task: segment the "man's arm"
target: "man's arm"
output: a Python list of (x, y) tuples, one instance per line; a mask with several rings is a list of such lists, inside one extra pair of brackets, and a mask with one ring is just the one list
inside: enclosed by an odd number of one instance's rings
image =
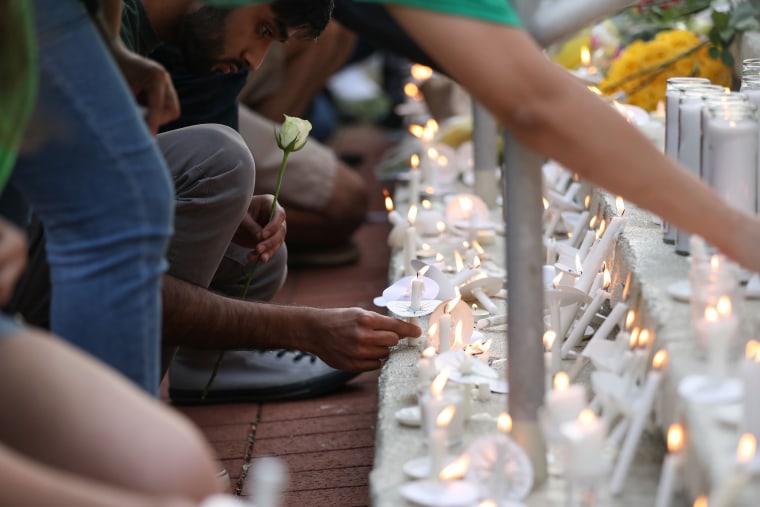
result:
[(167, 275), (163, 278), (163, 338), (166, 345), (221, 349), (295, 349), (315, 354), (332, 367), (346, 371), (364, 371), (379, 368), (381, 359), (388, 357), (390, 347), (406, 336), (420, 336), (420, 327), (359, 308), (323, 309), (299, 306), (286, 306), (240, 300), (226, 297)]

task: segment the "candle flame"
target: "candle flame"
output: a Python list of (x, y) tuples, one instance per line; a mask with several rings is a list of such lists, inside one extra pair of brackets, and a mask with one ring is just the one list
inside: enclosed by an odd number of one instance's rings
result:
[(665, 114), (665, 105), (664, 101), (660, 100), (657, 104), (656, 107), (656, 114), (659, 116), (664, 116)]
[(436, 224), (436, 228), (439, 233), (443, 233), (446, 229), (446, 225), (445, 222), (441, 221), (438, 221)]
[[(432, 338), (438, 335), (438, 323), (434, 323), (429, 326), (428, 331), (428, 336)], [(431, 348), (433, 347), (428, 347)]]
[(473, 262), (472, 264), (475, 269), (479, 268), (481, 265), (481, 261), (479, 257), (477, 255), (473, 257)]
[(562, 392), (567, 390), (570, 384), (570, 380), (568, 374), (563, 371), (559, 371), (555, 376), (553, 382), (554, 390)]
[(475, 249), (479, 256), (483, 256), (485, 253), (485, 251), (481, 245), (477, 240), (474, 240), (472, 244), (474, 249)]
[(746, 359), (753, 360), (756, 362), (760, 362), (760, 342), (756, 340), (752, 339), (747, 342), (745, 349), (745, 355)]
[(435, 378), (431, 384), (430, 391), (434, 396), (439, 397), (443, 391), (448, 380), (448, 371), (441, 371)]
[(428, 252), (432, 250), (432, 247), (427, 243), (423, 243), (421, 247), (424, 252)]
[(543, 335), (543, 345), (547, 351), (551, 351), (555, 340), (557, 335), (555, 331), (549, 328)]
[(455, 293), (456, 293), (455, 297), (450, 300), (449, 301), (444, 309), (446, 314), (447, 313), (451, 313), (460, 301), (461, 299), (461, 295), (458, 289), (459, 288), (455, 288)]
[[(417, 276), (420, 277), (424, 276), (429, 270), (431, 266), (427, 265), (423, 267), (417, 272)], [(423, 247), (425, 246), (424, 244)], [(428, 247), (429, 249), (429, 244)]]
[(410, 82), (410, 83), (405, 84), (403, 88), (404, 94), (408, 97), (413, 99), (417, 99), (419, 94), (419, 87), (415, 84)]
[(663, 368), (667, 365), (668, 361), (668, 355), (667, 351), (663, 350), (659, 350), (654, 356), (652, 363), (653, 368), (658, 369), (658, 370)]
[(433, 71), (431, 67), (420, 64), (414, 64), (411, 68), (411, 75), (415, 80), (422, 81), (429, 79), (432, 75)]
[(471, 198), (467, 196), (463, 196), (459, 198), (459, 205), (461, 209), (465, 214), (466, 216), (470, 215), (473, 209), (473, 202)]
[(450, 424), (453, 419), (456, 412), (456, 406), (452, 405), (448, 405), (442, 409), (436, 418), (436, 426), (440, 428), (446, 427)]
[(410, 160), (410, 164), (413, 169), (415, 169), (419, 168), (420, 163), (420, 159), (419, 155), (415, 153), (411, 155)]
[(577, 253), (576, 252), (575, 259), (576, 270), (578, 274), (582, 274), (582, 263), (580, 257), (581, 256)]
[(586, 408), (581, 411), (577, 418), (578, 424), (583, 427), (588, 427), (594, 424), (597, 418), (593, 411), (593, 410)]
[(445, 257), (440, 252), (436, 254), (435, 258), (436, 262), (440, 262), (441, 263), (444, 261)]
[(708, 507), (708, 499), (706, 496), (702, 495), (695, 499), (693, 506), (694, 507)]
[(424, 127), (420, 125), (411, 125), (408, 130), (413, 136), (417, 138), (421, 138), (424, 132)]
[(625, 203), (622, 197), (623, 196), (617, 196), (616, 199), (616, 209), (619, 215), (623, 216), (625, 212)]
[(555, 290), (557, 288), (562, 278), (562, 273), (559, 273), (553, 278), (552, 282), (552, 286)]
[(603, 95), (601, 91), (598, 87), (591, 85), (586, 87), (588, 88), (587, 89), (593, 93), (599, 96)]
[(421, 352), (422, 357), (430, 359), (436, 355), (436, 350), (434, 346), (430, 346), (425, 349)]
[(587, 209), (589, 208), (590, 203), (591, 199), (591, 195), (589, 194), (587, 194), (584, 199), (584, 208)]
[(630, 293), (632, 274), (631, 272), (628, 272), (626, 278), (622, 295), (622, 300), (625, 301), (627, 300)]
[(503, 412), (498, 416), (497, 423), (497, 427), (499, 431), (506, 433), (510, 433), (512, 429), (512, 419), (509, 413)]
[(628, 310), (625, 321), (625, 327), (626, 329), (630, 329), (636, 319), (636, 314), (635, 310), (631, 309), (632, 310)]
[(606, 222), (603, 218), (600, 223), (599, 228), (597, 231), (597, 239), (600, 239), (603, 235), (606, 229)]
[(448, 158), (446, 156), (442, 155), (437, 158), (437, 162), (441, 167), (445, 167), (448, 166), (449, 162)]
[(427, 154), (430, 159), (435, 159), (437, 158), (439, 154), (436, 148), (432, 147), (431, 147), (427, 150)]
[(407, 216), (408, 220), (411, 225), (414, 225), (418, 213), (418, 209), (417, 205), (411, 205), (409, 208)]
[(425, 129), (429, 130), (433, 132), (433, 134), (437, 132), (438, 130), (438, 125), (437, 121), (431, 118), (432, 119), (428, 119), (425, 125)]
[(455, 326), (454, 335), (454, 339), (451, 349), (460, 349), (464, 348), (463, 339), (462, 340), (463, 330), (463, 320), (458, 320)]
[(454, 260), (456, 272), (461, 272), (464, 267), (464, 261), (462, 256), (457, 249), (454, 252)]
[(435, 188), (431, 186), (429, 186), (425, 188), (425, 193), (432, 196), (433, 195), (436, 193)]
[(597, 220), (598, 222), (598, 217), (599, 216), (595, 215), (590, 219), (589, 225), (590, 229), (595, 229), (596, 225)]
[(470, 243), (467, 241), (463, 241), (462, 243), (462, 247), (465, 249), (469, 249), (470, 247)]
[(393, 200), (388, 194), (384, 199), (386, 211), (390, 212), (394, 210), (394, 205)]
[(498, 507), (497, 503), (495, 501), (488, 499), (486, 500), (485, 500), (478, 505), (478, 507)]
[(740, 439), (737, 448), (737, 462), (744, 465), (753, 459), (756, 451), (756, 446), (757, 442), (753, 434), (748, 433), (744, 433)]
[(542, 197), (542, 199), (544, 210), (547, 210), (549, 206), (549, 200), (544, 197)]
[(638, 342), (638, 338), (640, 331), (639, 327), (634, 327), (631, 332), (629, 343), (631, 349), (635, 349), (637, 346)]
[(667, 434), (667, 446), (668, 452), (673, 453), (679, 452), (683, 449), (684, 443), (684, 430), (681, 424), (675, 423), (669, 426)]
[(583, 66), (587, 66), (589, 65), (591, 60), (591, 56), (589, 47), (584, 45), (581, 49), (580, 52), (580, 56), (581, 62)]
[(717, 321), (719, 316), (718, 312), (715, 307), (709, 306), (707, 306), (704, 311), (704, 316), (707, 321), (713, 323)]
[(720, 258), (718, 255), (714, 255), (710, 257), (710, 262), (711, 270), (713, 271), (717, 270), (720, 266)]
[(716, 309), (719, 315), (723, 316), (727, 316), (731, 315), (732, 311), (732, 305), (730, 297), (726, 295), (719, 297), (716, 305)]
[(439, 475), (440, 479), (445, 481), (450, 480), (456, 480), (464, 478), (469, 468), (470, 462), (470, 457), (466, 454), (464, 454), (456, 460), (445, 467), (441, 471)]
[(642, 348), (643, 348), (647, 347), (650, 341), (650, 334), (649, 330), (645, 328), (646, 329), (642, 329), (639, 335), (638, 346)]
[(423, 199), (421, 202), (421, 206), (426, 210), (428, 210), (432, 209), (432, 205), (431, 201), (427, 199)]

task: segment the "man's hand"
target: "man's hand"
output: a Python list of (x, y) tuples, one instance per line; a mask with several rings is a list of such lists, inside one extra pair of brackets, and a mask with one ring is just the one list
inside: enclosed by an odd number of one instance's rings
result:
[(115, 42), (112, 47), (112, 53), (124, 77), (135, 96), (139, 104), (147, 108), (146, 119), (147, 124), (152, 134), (156, 135), (160, 126), (179, 117), (180, 113), (179, 101), (170, 76), (163, 66), (154, 61), (143, 57), (129, 50), (119, 42)]
[(27, 243), (24, 234), (10, 222), (0, 219), (0, 305), (7, 303), (18, 279), (26, 265), (26, 259)]
[(261, 263), (266, 263), (281, 246), (285, 239), (287, 227), (285, 210), (278, 203), (271, 221), (268, 222), (272, 204), (275, 200), (273, 195), (267, 194), (253, 196), (248, 212), (233, 237), (233, 242), (253, 250), (250, 255), (249, 261), (253, 261), (258, 257)]
[(415, 337), (421, 335), (421, 329), (414, 325), (359, 308), (346, 308), (342, 309), (317, 309), (315, 313), (316, 326), (307, 332), (316, 339), (309, 351), (314, 353), (332, 367), (346, 371), (367, 371), (379, 368), (390, 352), (390, 347), (397, 345), (400, 339), (408, 336)]

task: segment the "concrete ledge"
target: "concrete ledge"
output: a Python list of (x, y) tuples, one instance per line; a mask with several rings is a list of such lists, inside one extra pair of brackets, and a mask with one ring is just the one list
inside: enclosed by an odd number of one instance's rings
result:
[[(655, 335), (654, 351), (663, 348), (669, 352), (670, 361), (664, 382), (655, 401), (654, 419), (642, 439), (622, 495), (618, 498), (605, 498), (603, 505), (640, 506), (653, 505), (664, 448), (663, 434), (670, 423), (680, 420), (687, 429), (687, 444), (684, 474), (689, 498), (677, 498), (672, 505), (690, 505), (696, 496), (707, 493), (709, 485), (721, 484), (732, 471), (739, 429), (717, 421), (712, 407), (688, 405), (679, 400), (677, 389), (679, 381), (688, 375), (704, 371), (706, 364), (695, 355), (689, 305), (674, 301), (667, 293), (668, 285), (688, 277), (688, 259), (674, 253), (672, 246), (664, 244), (660, 238), (660, 226), (654, 222), (650, 213), (632, 207), (626, 211), (626, 226), (608, 263), (613, 269), (613, 301), (620, 300), (625, 282), (630, 272), (632, 285), (627, 303), (638, 312), (640, 326), (649, 328)], [(379, 399), (375, 465), (370, 480), (372, 503), (377, 506), (405, 505), (398, 493), (398, 487), (406, 481), (401, 468), (407, 460), (426, 453), (420, 429), (400, 426), (393, 417), (397, 410), (416, 403), (417, 382), (416, 377), (417, 349), (402, 349), (393, 353), (381, 374)], [(524, 503), (537, 506), (565, 505), (566, 481), (551, 476), (548, 481), (534, 492)], [(506, 407), (507, 397), (494, 395), (488, 403), (473, 401), (473, 413), (484, 412), (495, 416)], [(466, 429), (465, 444), (482, 434), (495, 432), (493, 423), (471, 421)], [(755, 329), (760, 309), (760, 302), (748, 300), (744, 312), (746, 330)], [(595, 194), (591, 209), (600, 209), (608, 219), (615, 204), (607, 194)], [(491, 357), (504, 358), (505, 327), (488, 334), (498, 343)], [(742, 497), (742, 505), (752, 505), (760, 490), (757, 485), (750, 485)], [(588, 381), (589, 367), (580, 381)], [(391, 279), (396, 280), (395, 272), (392, 266)], [(564, 369), (570, 369), (571, 362), (567, 361)]]

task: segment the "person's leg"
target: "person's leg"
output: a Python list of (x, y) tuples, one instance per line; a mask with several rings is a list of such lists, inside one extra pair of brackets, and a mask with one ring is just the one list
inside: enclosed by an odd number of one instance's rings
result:
[[(303, 149), (290, 155), (283, 179), (279, 200), (288, 213), (288, 231), (287, 244), (293, 250), (340, 245), (346, 243), (364, 220), (368, 206), (368, 192), (366, 183), (361, 176), (339, 160), (331, 149), (311, 139)], [(274, 193), (283, 152), (277, 147), (273, 134), (276, 124), (244, 106), (239, 107), (240, 133), (256, 159), (257, 169), (256, 194)]]
[(15, 167), (12, 180), (40, 218), (46, 229), (52, 284), (51, 327), (58, 334), (108, 363), (154, 394), (158, 387), (158, 352), (160, 332), (160, 278), (166, 265), (164, 254), (171, 228), (172, 191), (168, 173), (129, 91), (79, 0), (35, 0), (41, 73), (39, 98), (32, 126), (44, 126), (45, 132), (32, 129), (27, 136), (32, 142)]
[(144, 394), (115, 372), (56, 338), (38, 331), (26, 329), (17, 331), (0, 340), (0, 398), (7, 409), (0, 425), (0, 441), (30, 459), (69, 474), (133, 492), (199, 499), (221, 491), (212, 451), (194, 426), (178, 414)]

